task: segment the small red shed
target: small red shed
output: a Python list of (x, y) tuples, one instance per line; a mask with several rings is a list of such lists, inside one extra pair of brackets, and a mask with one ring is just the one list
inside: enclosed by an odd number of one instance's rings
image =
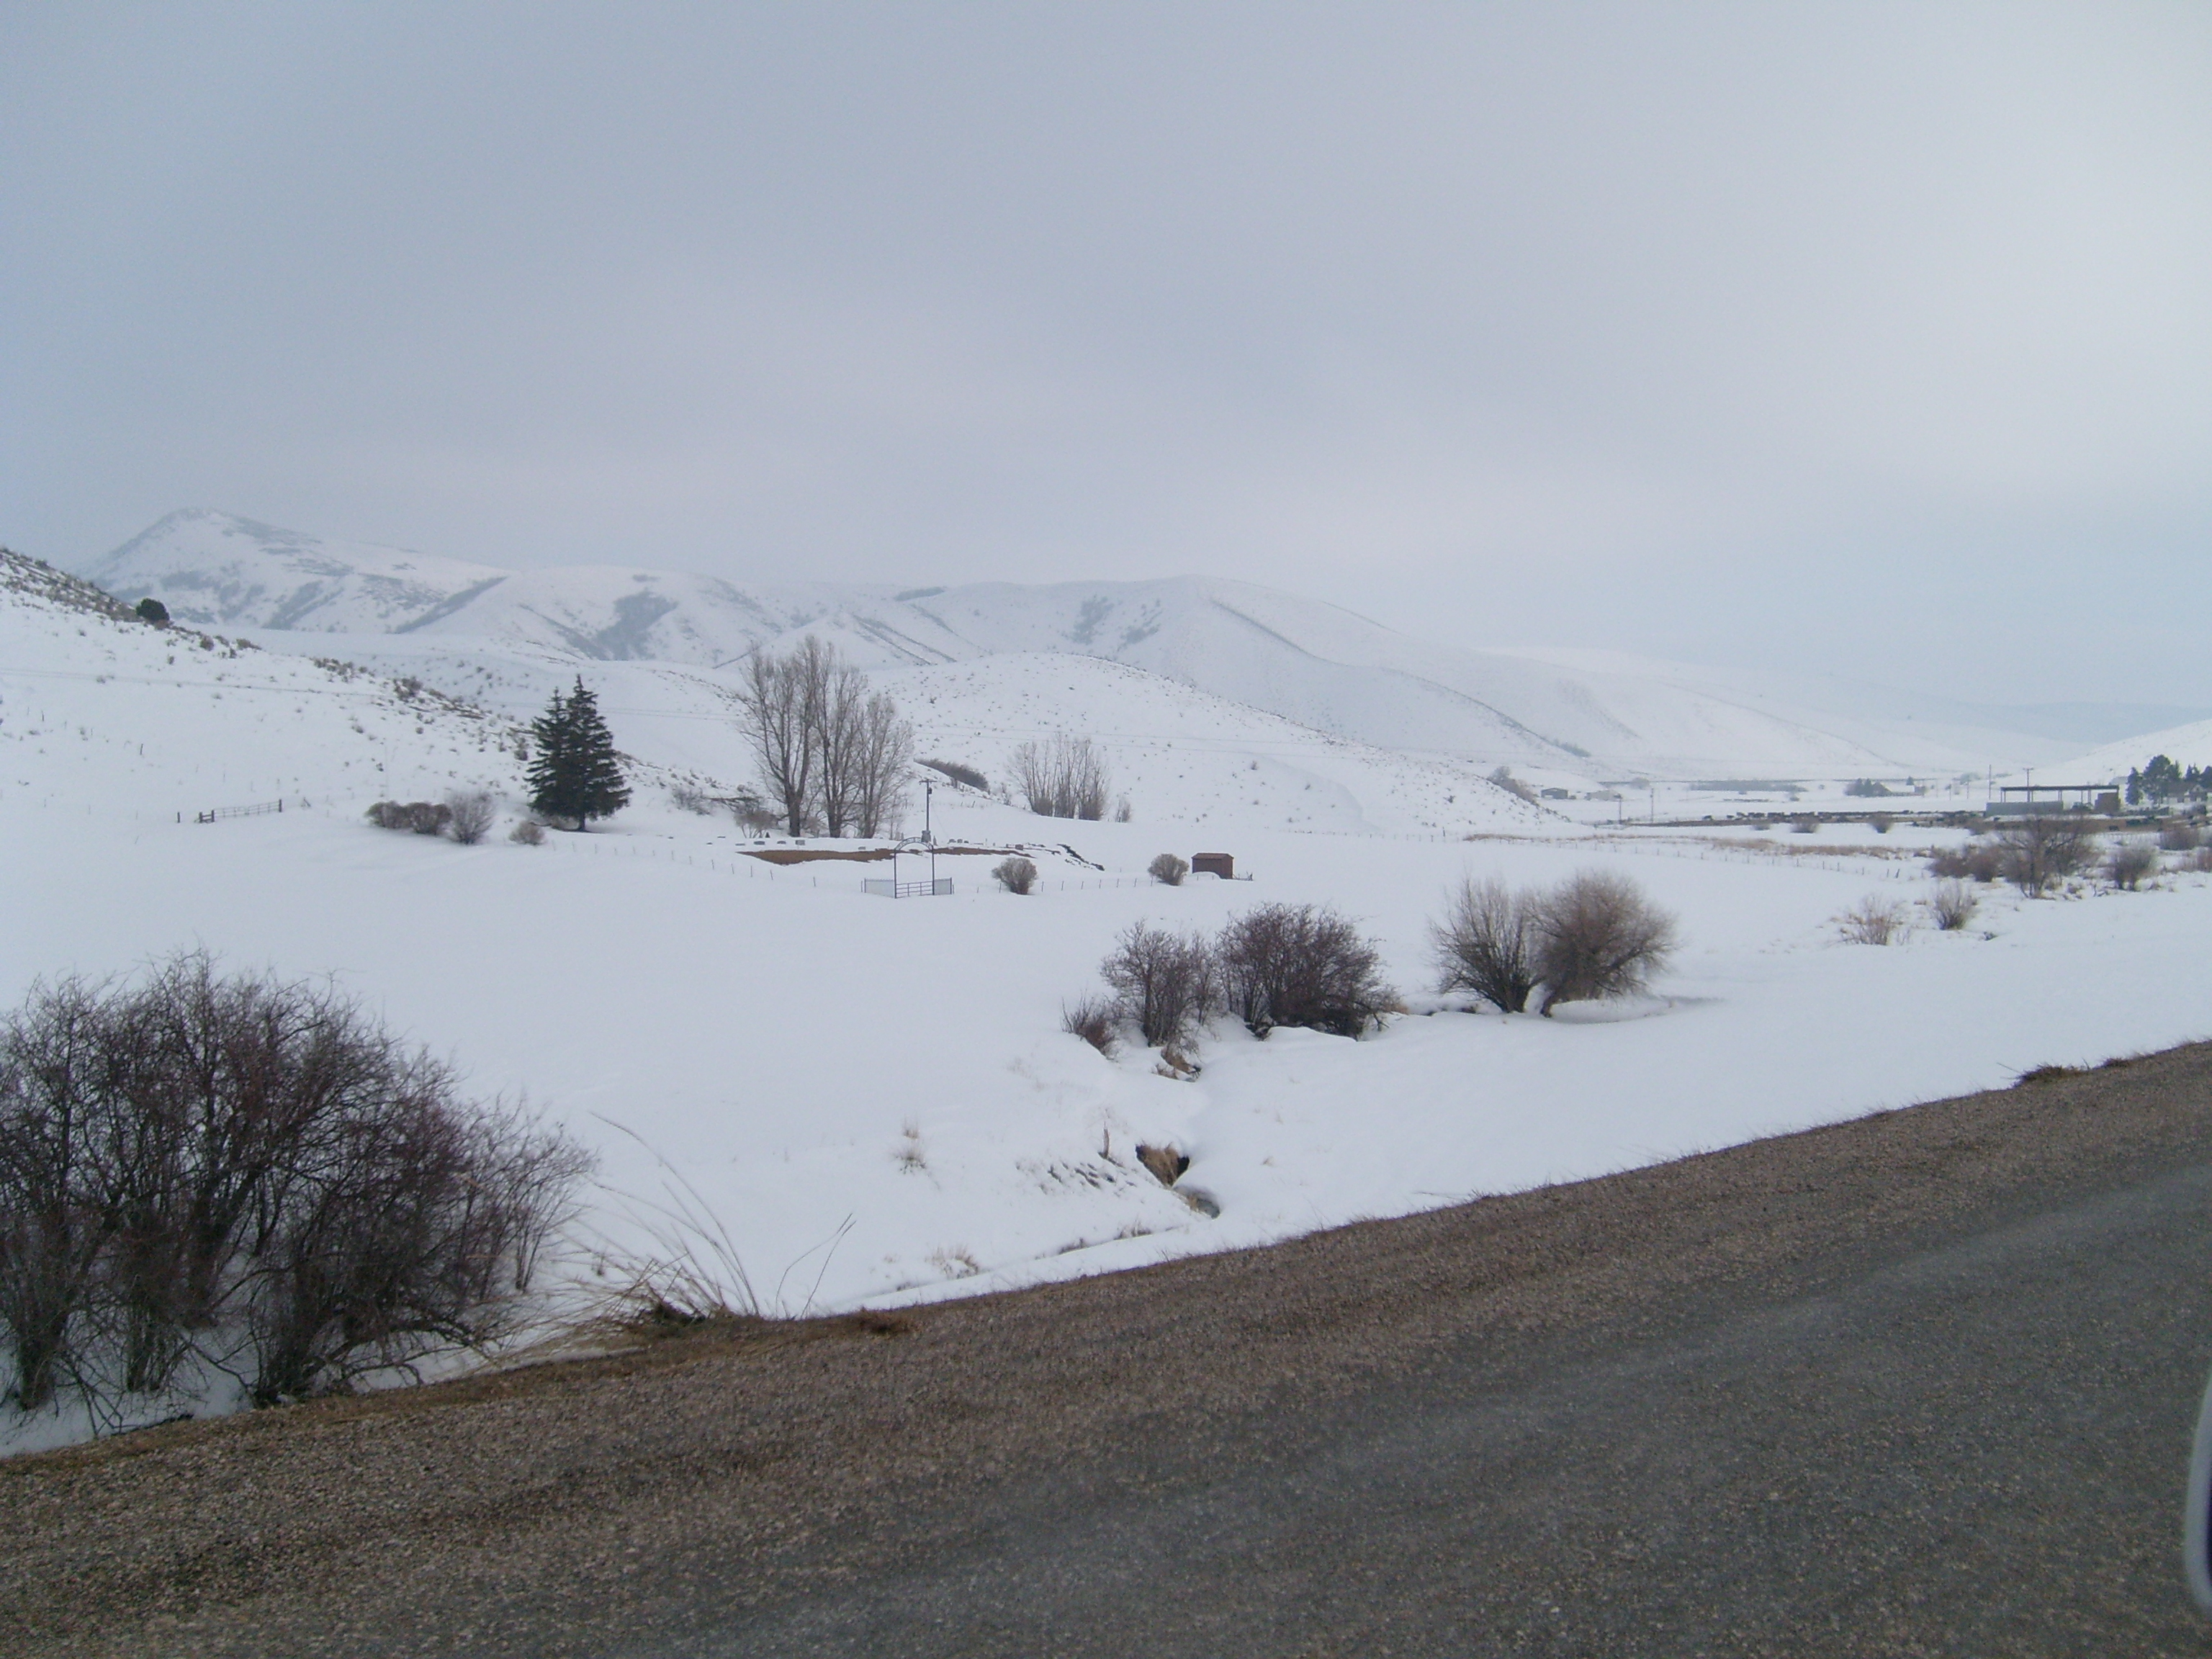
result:
[(1224, 853), (1199, 853), (1193, 855), (1190, 866), (1194, 873), (1211, 874), (1224, 879), (1234, 879), (1234, 863), (1232, 855)]

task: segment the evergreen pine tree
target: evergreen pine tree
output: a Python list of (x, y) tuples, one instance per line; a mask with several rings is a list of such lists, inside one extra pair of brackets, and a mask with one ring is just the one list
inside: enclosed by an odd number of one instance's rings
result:
[(629, 798), (609, 729), (597, 710), (595, 698), (579, 679), (567, 697), (556, 690), (547, 712), (531, 728), (536, 753), (527, 773), (533, 809), (552, 818), (573, 820), (580, 831), (592, 817), (609, 817), (626, 805)]
[(570, 769), (568, 762), (569, 723), (566, 698), (557, 688), (554, 692), (547, 712), (532, 723), (531, 729), (532, 757), (526, 776), (533, 810), (548, 817), (568, 817), (567, 779)]
[(608, 817), (623, 808), (630, 798), (611, 732), (597, 709), (595, 697), (579, 679), (568, 701), (572, 752), (576, 780), (576, 812), (580, 824), (592, 817)]

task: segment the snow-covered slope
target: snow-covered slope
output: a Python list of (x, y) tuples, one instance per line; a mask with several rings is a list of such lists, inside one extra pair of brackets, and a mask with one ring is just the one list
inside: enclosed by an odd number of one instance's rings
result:
[(438, 690), (365, 672), (352, 664), (284, 653), (181, 626), (161, 629), (142, 622), (94, 588), (29, 559), (0, 550), (0, 786), (157, 821), (280, 798), (353, 799), (432, 796), (455, 787), (506, 787), (517, 775), (515, 724)]
[[(643, 765), (633, 806), (592, 834), (465, 847), (369, 828), (361, 808), (462, 782), (514, 793), (511, 721), (580, 665), (572, 653), (416, 634), (353, 636), (386, 651), (363, 670), (141, 622), (84, 584), (12, 556), (0, 559), (0, 1008), (17, 1006), (34, 977), (124, 973), (173, 950), (204, 946), (230, 965), (332, 981), (411, 1036), (459, 1059), (477, 1091), (527, 1097), (603, 1154), (586, 1243), (624, 1264), (696, 1245), (694, 1264), (738, 1296), (726, 1246), (771, 1310), (950, 1293), (1155, 1261), (1569, 1177), (2004, 1080), (2040, 1060), (2081, 1061), (2205, 1033), (2196, 965), (2212, 915), (2212, 878), (2176, 869), (2138, 893), (2083, 883), (2057, 903), (1990, 890), (1974, 927), (1881, 950), (1842, 944), (1833, 919), (1871, 894), (1908, 904), (1928, 890), (1907, 830), (1779, 846), (1742, 830), (1597, 835), (1525, 811), (1452, 761), (1372, 750), (1124, 664), (1043, 650), (906, 668), (883, 675), (924, 728), (925, 751), (999, 773), (1006, 746), (1067, 717), (1093, 728), (1137, 810), (1132, 823), (1046, 823), (975, 793), (939, 792), (935, 828), (957, 842), (1067, 842), (1032, 896), (1004, 893), (986, 874), (998, 854), (944, 858), (953, 894), (907, 903), (865, 895), (851, 863), (774, 868), (744, 854), (728, 817), (683, 812)], [(1200, 1076), (1175, 1081), (1131, 1038), (1109, 1059), (1061, 1030), (1064, 1006), (1101, 990), (1099, 962), (1132, 922), (1212, 931), (1263, 902), (1329, 904), (1356, 921), (1415, 1009), (1438, 1008), (1428, 926), (1463, 876), (1547, 884), (1592, 864), (1628, 874), (1680, 921), (1685, 946), (1653, 998), (1534, 1016), (1407, 1016), (1361, 1042), (1291, 1030), (1257, 1042), (1227, 1020), (1200, 1037)], [(583, 664), (624, 748), (717, 772), (736, 751), (714, 670), (632, 661)], [(1155, 854), (1231, 851), (1242, 879), (1158, 886), (1142, 875)], [(1194, 1159), (1182, 1188), (1164, 1188), (1130, 1157), (1134, 1140), (1176, 1146)], [(287, 811), (201, 824), (192, 812), (282, 795)], [(0, 1419), (0, 1449), (69, 1429)]]
[(2070, 745), (1974, 724), (1968, 711), (1946, 708), (1924, 719), (1810, 680), (1780, 689), (1750, 677), (1590, 653), (1472, 650), (1413, 639), (1339, 608), (1239, 582), (1201, 579), (903, 589), (820, 584), (735, 584), (708, 577), (612, 565), (519, 573), (331, 542), (202, 511), (173, 514), (84, 572), (123, 598), (160, 597), (180, 619), (230, 628), (464, 637), (602, 661), (659, 661), (705, 668), (729, 664), (757, 647), (819, 633), (870, 669), (916, 667), (1024, 652), (1082, 655), (1121, 662), (1334, 735), (1371, 744), (1588, 776), (1847, 775), (1979, 769), (1990, 763), (2046, 764)]
[[(1091, 737), (1105, 753), (1115, 793), (1143, 822), (1167, 811), (1195, 823), (1405, 835), (1502, 830), (1557, 833), (1565, 822), (1489, 782), (1480, 766), (1455, 756), (1401, 752), (1330, 735), (1129, 665), (1073, 654), (1012, 653), (931, 667), (881, 671), (872, 677), (915, 722), (923, 757), (960, 763), (998, 781), (1016, 744), (1065, 732)], [(753, 760), (731, 714), (736, 683), (729, 672), (649, 661), (583, 661), (554, 648), (434, 634), (333, 636), (270, 632), (256, 642), (279, 650), (335, 651), (392, 680), (415, 679), (523, 723), (580, 674), (592, 688), (623, 751), (725, 789), (753, 781)]]
[(161, 600), (176, 620), (206, 629), (306, 629), (319, 631), (381, 631), (415, 625), (473, 599), (508, 575), (502, 570), (400, 550), (326, 540), (207, 510), (172, 513), (128, 543), (77, 572), (129, 603), (148, 596)]
[(2184, 769), (2212, 765), (2212, 720), (2193, 722), (2103, 745), (2066, 762), (2064, 781), (2098, 782), (2124, 779), (2130, 770), (2142, 769), (2151, 758), (2162, 754)]

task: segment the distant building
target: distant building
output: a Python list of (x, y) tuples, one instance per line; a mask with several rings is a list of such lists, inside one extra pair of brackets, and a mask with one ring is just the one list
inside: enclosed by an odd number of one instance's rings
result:
[(1991, 815), (2029, 817), (2051, 816), (2070, 811), (2117, 813), (2122, 809), (2118, 792), (2109, 783), (2077, 785), (2001, 786), (1987, 808)]
[(1234, 863), (1232, 855), (1224, 853), (1199, 853), (1193, 855), (1190, 866), (1194, 873), (1211, 874), (1224, 879), (1234, 879)]

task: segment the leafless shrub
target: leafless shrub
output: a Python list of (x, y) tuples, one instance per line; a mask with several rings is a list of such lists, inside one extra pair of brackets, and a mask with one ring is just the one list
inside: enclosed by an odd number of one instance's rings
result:
[(533, 820), (525, 819), (516, 823), (510, 831), (508, 838), (512, 842), (526, 846), (535, 847), (542, 844), (545, 838), (544, 828)]
[(14, 1355), (13, 1398), (26, 1409), (46, 1403), (64, 1384), (103, 1407), (169, 1387), (187, 1359), (238, 1376), (257, 1404), (330, 1390), (367, 1370), (405, 1366), (440, 1349), (478, 1344), (501, 1333), (589, 1157), (515, 1109), (465, 1101), (450, 1069), (401, 1042), (334, 991), (251, 975), (219, 978), (204, 954), (173, 957), (135, 987), (71, 980), (42, 988), (0, 1025), (0, 1328)]
[(1135, 1024), (1147, 1047), (1164, 1047), (1178, 1042), (1212, 1010), (1218, 993), (1213, 952), (1201, 938), (1172, 933), (1141, 921), (1133, 923), (1117, 937), (1115, 948), (1101, 965), (1102, 976), (1115, 994), (1121, 1012)]
[(2203, 844), (2203, 832), (2197, 824), (2185, 819), (2172, 819), (2160, 824), (2157, 845), (2163, 850), (2179, 852), (2194, 851)]
[(1811, 816), (1801, 816), (1792, 819), (1790, 826), (1792, 834), (1810, 835), (1817, 833), (1820, 827), (1820, 819)]
[(2159, 867), (2158, 852), (2151, 846), (2140, 841), (2123, 841), (2111, 849), (2105, 861), (2105, 873), (2109, 882), (2117, 889), (2130, 891), (2137, 890), (2145, 878), (2154, 874)]
[(2212, 847), (2201, 847), (2188, 855), (2183, 867), (2196, 872), (2212, 872)]
[(446, 831), (452, 817), (451, 808), (445, 804), (425, 802), (404, 803), (384, 801), (373, 804), (365, 813), (378, 828), (407, 832), (435, 836)]
[(923, 759), (918, 763), (939, 773), (950, 781), (983, 793), (990, 793), (987, 777), (975, 769), (958, 763), (933, 759)]
[(667, 793), (671, 805), (679, 810), (703, 816), (711, 815), (717, 805), (715, 800), (694, 785), (679, 781), (670, 785)]
[(1188, 861), (1171, 853), (1163, 853), (1152, 860), (1147, 868), (1148, 874), (1155, 880), (1171, 886), (1180, 885), (1189, 872)]
[(1960, 931), (1972, 921), (1978, 907), (1978, 896), (1965, 879), (1948, 878), (1938, 882), (1927, 902), (1931, 915), (1939, 931)]
[(1982, 883), (1994, 882), (2002, 872), (2002, 849), (1992, 841), (1972, 840), (1958, 847), (1939, 849), (1928, 862), (1929, 873), (1943, 879), (1969, 879)]
[(2096, 849), (2096, 836), (2079, 819), (2053, 815), (2026, 817), (2000, 832), (1994, 839), (1997, 848), (1999, 873), (2031, 897), (2086, 867)]
[(726, 801), (736, 826), (755, 836), (766, 836), (782, 827), (785, 822), (783, 816), (767, 804), (758, 793), (748, 789), (741, 789)]
[(1909, 914), (1904, 902), (1870, 894), (1858, 901), (1836, 919), (1844, 938), (1847, 942), (1882, 946), (1901, 940), (1909, 927)]
[(1893, 815), (1886, 813), (1875, 813), (1869, 816), (1868, 822), (1876, 834), (1887, 835), (1893, 827), (1895, 820)]
[(1379, 953), (1347, 920), (1323, 906), (1262, 905), (1228, 923), (1215, 946), (1220, 981), (1228, 1006), (1259, 1036), (1277, 1026), (1305, 1027), (1355, 1037), (1398, 1006), (1395, 994), (1378, 977)]
[(455, 792), (447, 797), (444, 805), (447, 815), (446, 830), (452, 839), (461, 845), (477, 845), (488, 835), (497, 816), (494, 797), (485, 790)]
[(1678, 940), (1674, 919), (1647, 899), (1635, 882), (1625, 876), (1600, 869), (1577, 872), (1541, 898), (1536, 921), (1540, 935), (1535, 967), (1545, 992), (1537, 1012), (1548, 1017), (1558, 1003), (1633, 994), (1670, 959)]
[(1008, 769), (1016, 789), (1030, 811), (1043, 816), (1096, 821), (1105, 817), (1111, 791), (1109, 775), (1103, 755), (1089, 738), (1077, 738), (1063, 732), (1043, 743), (1030, 741), (1018, 745), (1010, 757)]
[(1125, 794), (1118, 798), (1113, 816), (1115, 822), (1126, 823), (1133, 821), (1133, 805), (1128, 797)]
[(1508, 767), (1501, 765), (1489, 773), (1487, 781), (1499, 788), (1531, 805), (1538, 804), (1539, 799), (1535, 791), (1530, 786), (1515, 777)]
[(1037, 866), (1029, 859), (1015, 854), (1006, 859), (994, 867), (992, 873), (1006, 890), (1015, 895), (1028, 895), (1032, 891), (1038, 876)]
[(1469, 989), (1504, 1012), (1523, 1012), (1539, 977), (1536, 963), (1541, 936), (1539, 922), (1540, 902), (1535, 896), (1510, 890), (1496, 878), (1479, 882), (1469, 877), (1450, 896), (1443, 916), (1430, 927), (1433, 950), (1440, 972), (1440, 990)]
[(1101, 1054), (1110, 1055), (1115, 1045), (1115, 1005), (1102, 998), (1087, 997), (1063, 1007), (1062, 1030), (1083, 1039)]

